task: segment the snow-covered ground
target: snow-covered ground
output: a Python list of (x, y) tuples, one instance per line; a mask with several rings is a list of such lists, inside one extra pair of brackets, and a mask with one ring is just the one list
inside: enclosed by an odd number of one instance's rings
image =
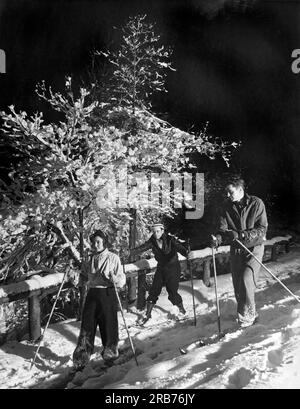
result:
[[(218, 334), (214, 286), (207, 288), (200, 279), (194, 281), (197, 322), (196, 327), (189, 322), (176, 323), (167, 319), (173, 311), (164, 289), (151, 318), (144, 329), (131, 326), (140, 314), (134, 307), (129, 311), (125, 311), (125, 317), (137, 354), (138, 366), (133, 358), (108, 369), (104, 374), (101, 370), (101, 341), (97, 336), (95, 351), (90, 364), (81, 372), (77, 373), (73, 381), (65, 385), (66, 375), (72, 364), (71, 358), (79, 331), (79, 323), (73, 320), (69, 320), (50, 326), (47, 331), (35, 365), (30, 372), (30, 363), (37, 346), (27, 341), (7, 343), (0, 348), (0, 362), (1, 388), (39, 389), (65, 387), (70, 388), (113, 389), (196, 389), (206, 388), (213, 389), (229, 389), (300, 388), (300, 304), (262, 269), (256, 297), (259, 316), (259, 322), (251, 327), (241, 330), (235, 322), (236, 308), (230, 275), (218, 276), (218, 288), (219, 292), (222, 328), (227, 334), (218, 342), (209, 344), (200, 348), (195, 348), (185, 355), (180, 354), (179, 347), (201, 337), (208, 337)], [(292, 249), (290, 253), (280, 257), (279, 261), (266, 264), (296, 295), (300, 297), (300, 247)], [(193, 318), (193, 309), (190, 282), (182, 282), (179, 288), (189, 317)], [(119, 318), (120, 332), (120, 348), (130, 358), (129, 343), (121, 314)]]

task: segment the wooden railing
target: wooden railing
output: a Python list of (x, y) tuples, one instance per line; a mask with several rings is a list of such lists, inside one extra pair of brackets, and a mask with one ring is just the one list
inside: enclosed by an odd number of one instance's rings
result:
[[(29, 340), (37, 340), (41, 334), (41, 300), (47, 295), (56, 292), (63, 279), (64, 273), (54, 273), (43, 277), (36, 275), (27, 280), (2, 286), (0, 286), (0, 305), (23, 299), (28, 300), (28, 324)], [(127, 277), (132, 280), (137, 280), (137, 309), (143, 309), (146, 302), (146, 275), (154, 273), (157, 263), (154, 258), (149, 259), (144, 259), (128, 264), (124, 265), (124, 271)], [(208, 286), (210, 285), (210, 279), (212, 268), (212, 257), (210, 248), (206, 248), (201, 250), (193, 250), (191, 256), (191, 272), (187, 270), (187, 262), (185, 257), (178, 254), (183, 276), (189, 279), (191, 273), (196, 278), (202, 278), (203, 282)], [(276, 260), (279, 253), (288, 252), (290, 243), (291, 236), (283, 236), (274, 238), (265, 242), (265, 249), (263, 261)], [(229, 256), (230, 246), (220, 246), (216, 254), (216, 260), (219, 265), (223, 265), (227, 263)], [(66, 282), (66, 286), (71, 285)]]

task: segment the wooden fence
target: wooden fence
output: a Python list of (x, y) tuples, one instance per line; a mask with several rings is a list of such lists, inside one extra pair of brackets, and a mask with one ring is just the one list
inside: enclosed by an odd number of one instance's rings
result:
[[(56, 292), (63, 279), (64, 273), (54, 273), (43, 277), (36, 275), (27, 280), (2, 286), (0, 286), (0, 308), (4, 304), (13, 302), (19, 300), (27, 300), (28, 304), (28, 331), (30, 340), (37, 340), (41, 334), (41, 300), (47, 295)], [(147, 275), (154, 273), (157, 265), (155, 259), (151, 258), (124, 265), (124, 272), (129, 280), (136, 280), (136, 285), (132, 285), (131, 288), (136, 288), (137, 308), (144, 309), (147, 289), (146, 281)], [(188, 271), (186, 258), (179, 254), (179, 259), (182, 271), (182, 279), (189, 279), (191, 274), (196, 278), (202, 279), (206, 286), (210, 286), (210, 280), (212, 269), (212, 257), (210, 248), (206, 248), (201, 250), (193, 250), (191, 256), (191, 271)], [(276, 260), (279, 254), (288, 252), (289, 250), (291, 236), (284, 236), (274, 238), (265, 242), (265, 249), (263, 261)], [(230, 246), (220, 246), (216, 254), (216, 260), (219, 273), (227, 272)], [(64, 285), (70, 286), (70, 282)]]

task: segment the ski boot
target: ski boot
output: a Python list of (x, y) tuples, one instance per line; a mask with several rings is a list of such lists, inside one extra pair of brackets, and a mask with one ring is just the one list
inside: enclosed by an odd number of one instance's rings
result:
[(87, 364), (89, 363), (93, 348), (90, 344), (89, 339), (85, 336), (80, 336), (79, 339), (78, 344), (75, 349), (73, 353), (72, 359), (73, 361), (73, 366), (76, 371), (80, 371), (84, 369)]
[(151, 317), (152, 310), (155, 304), (151, 303), (152, 302), (147, 302), (146, 307), (146, 312), (145, 316), (138, 320), (138, 324), (140, 325), (144, 325)]
[(102, 353), (103, 360), (107, 363), (111, 363), (119, 357), (119, 352), (117, 347), (116, 346), (113, 346), (109, 347), (105, 347)]
[(183, 305), (182, 301), (181, 303), (176, 305), (173, 310), (174, 310), (174, 314), (176, 322), (177, 321), (179, 321), (185, 318), (186, 316), (186, 311), (183, 306)]
[(238, 323), (240, 324), (241, 328), (246, 328), (254, 324), (258, 321), (258, 315), (254, 308), (249, 308), (243, 315), (239, 313), (238, 314)]
[(185, 310), (182, 302), (179, 304), (178, 305), (179, 313), (183, 315), (187, 314), (186, 313), (186, 310)]

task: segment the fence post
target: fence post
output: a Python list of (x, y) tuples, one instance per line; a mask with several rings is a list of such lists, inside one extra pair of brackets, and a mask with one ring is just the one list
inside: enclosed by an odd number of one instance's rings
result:
[(271, 259), (272, 261), (276, 261), (278, 257), (277, 256), (277, 244), (273, 244), (271, 252)]
[(288, 253), (290, 252), (290, 241), (287, 241), (285, 244), (285, 252)]
[(34, 341), (38, 339), (41, 335), (41, 311), (39, 297), (36, 295), (28, 297), (28, 312), (29, 334), (29, 339)]
[(137, 278), (138, 284), (137, 304), (137, 309), (140, 310), (144, 309), (146, 304), (146, 270), (142, 270), (138, 272), (138, 280)]
[(210, 258), (206, 258), (204, 261), (203, 274), (203, 280), (204, 284), (208, 287), (210, 287), (210, 278), (211, 272), (210, 268), (211, 262)]
[(136, 277), (128, 277), (126, 281), (127, 285), (127, 297), (128, 303), (129, 305), (133, 303), (136, 299), (137, 298), (136, 291), (137, 293)]

